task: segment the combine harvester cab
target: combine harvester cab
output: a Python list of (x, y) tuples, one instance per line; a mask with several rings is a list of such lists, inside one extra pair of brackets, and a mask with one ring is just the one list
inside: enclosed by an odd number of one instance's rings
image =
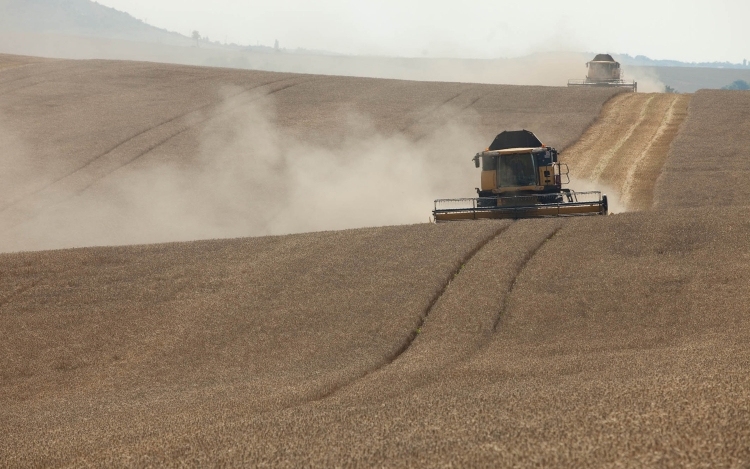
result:
[(481, 188), (477, 188), (478, 198), (436, 199), (433, 214), (435, 222), (480, 219), (511, 219), (587, 215), (606, 215), (608, 211), (607, 197), (597, 191), (577, 192), (561, 187), (569, 182), (567, 164), (558, 162), (558, 152), (553, 148), (545, 146), (530, 130), (516, 131), (505, 131), (498, 135), (488, 149), (476, 155), (473, 159), (477, 168), (481, 167)]
[(591, 61), (586, 63), (588, 70), (588, 74), (584, 80), (576, 79), (572, 79), (567, 82), (569, 87), (581, 86), (608, 87), (616, 87), (625, 88), (633, 92), (637, 92), (637, 82), (624, 80), (622, 71), (619, 63), (609, 54), (599, 54)]

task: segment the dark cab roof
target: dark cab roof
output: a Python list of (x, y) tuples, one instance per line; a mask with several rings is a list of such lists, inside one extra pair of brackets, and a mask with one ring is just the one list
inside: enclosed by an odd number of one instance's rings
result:
[(593, 60), (595, 62), (616, 62), (610, 54), (597, 54)]
[(514, 148), (537, 148), (545, 146), (532, 132), (524, 129), (525, 130), (511, 131), (505, 131), (497, 135), (488, 149), (492, 151), (497, 150), (502, 150)]

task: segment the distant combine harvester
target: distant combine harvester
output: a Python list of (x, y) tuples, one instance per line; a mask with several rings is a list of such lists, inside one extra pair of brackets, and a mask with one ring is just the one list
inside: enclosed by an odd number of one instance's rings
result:
[(588, 68), (588, 73), (585, 79), (572, 79), (568, 81), (568, 86), (609, 87), (617, 87), (626, 88), (633, 92), (637, 92), (637, 82), (624, 80), (619, 61), (615, 61), (611, 55), (607, 54), (597, 54), (594, 59), (586, 64)]

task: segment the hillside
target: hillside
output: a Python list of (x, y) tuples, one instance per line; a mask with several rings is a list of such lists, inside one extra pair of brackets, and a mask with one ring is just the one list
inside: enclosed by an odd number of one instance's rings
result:
[[(199, 48), (189, 37), (149, 25), (127, 14), (88, 0), (4, 0), (0, 5), (0, 53), (70, 59), (130, 60), (293, 73), (430, 81), (551, 86), (565, 86), (570, 78), (583, 78), (586, 74), (585, 64), (593, 56), (589, 53), (564, 52), (538, 53), (519, 58), (475, 59), (404, 57), (350, 56), (305, 50), (303, 44), (277, 51), (267, 45), (245, 46), (220, 44), (215, 41), (202, 41)], [(737, 80), (750, 81), (750, 68), (719, 68), (684, 66), (645, 66), (641, 64), (660, 62), (638, 61), (623, 67), (626, 77), (638, 81), (640, 90), (646, 92), (662, 92), (667, 84), (681, 93), (691, 93), (704, 88), (719, 89)]]
[(50, 35), (79, 36), (142, 42), (150, 42), (167, 45), (190, 46), (192, 42), (190, 38), (149, 25), (125, 13), (89, 0), (4, 0), (0, 5), (0, 29), (7, 33), (11, 32)]
[(570, 144), (593, 121), (613, 91), (380, 80), (105, 61), (46, 61), (22, 67), (7, 68), (0, 79), (0, 130), (6, 139), (7, 159), (17, 161), (2, 177), (0, 196), (1, 251), (273, 234), (428, 221), (434, 198), (471, 196), (477, 183), (471, 158), (507, 126), (535, 129), (542, 140), (561, 149)]
[[(0, 253), (0, 432), (0, 465), (9, 467), (132, 466), (456, 466), (491, 467), (748, 466), (750, 418), (747, 341), (750, 337), (750, 209), (741, 185), (726, 185), (727, 175), (750, 172), (750, 159), (743, 158), (746, 92), (702, 92), (690, 97), (655, 94), (620, 95), (598, 90), (418, 82), (268, 73), (126, 62), (45, 60), (4, 56), (0, 70), (0, 135), (6, 151), (2, 220), (4, 249), (181, 239), (199, 235), (244, 237), (174, 243)], [(469, 158), (501, 129), (530, 127), (595, 185), (607, 183), (633, 203), (627, 212), (604, 217), (426, 224), (433, 192), (471, 191), (478, 178)], [(254, 237), (256, 227), (305, 230), (308, 226), (279, 223), (298, 219), (320, 223), (315, 228), (407, 223), (403, 225)]]

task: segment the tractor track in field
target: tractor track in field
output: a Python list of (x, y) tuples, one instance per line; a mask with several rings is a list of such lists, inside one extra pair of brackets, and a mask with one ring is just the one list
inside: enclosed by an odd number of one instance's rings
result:
[[(135, 161), (174, 138), (217, 117), (216, 112), (223, 103), (243, 98), (242, 96), (264, 87), (291, 80), (300, 80), (299, 76), (294, 76), (259, 84), (230, 95), (227, 99), (212, 102), (170, 118), (141, 131), (119, 142), (106, 151), (93, 158), (71, 171), (44, 186), (9, 203), (0, 209), (0, 214), (6, 213), (17, 206), (43, 196), (46, 192), (54, 192), (58, 185), (79, 175), (108, 157), (116, 160), (112, 166), (96, 172), (93, 179), (80, 183), (63, 198), (58, 198), (50, 205), (46, 205), (43, 210), (37, 211), (37, 215), (49, 208), (81, 194), (104, 178)], [(144, 148), (137, 149), (135, 155), (124, 155), (119, 157), (115, 153), (129, 145), (137, 146), (142, 138), (147, 139), (149, 134), (160, 130), (171, 125), (177, 125), (167, 136)], [(311, 78), (279, 87), (256, 97), (252, 97), (249, 102), (264, 98), (297, 85), (310, 82)], [(26, 220), (22, 220), (17, 223), (5, 224), (6, 229), (14, 227)], [(230, 104), (229, 109), (236, 107)], [(211, 114), (210, 110), (216, 111)]]
[(468, 253), (459, 261), (457, 266), (444, 281), (442, 285), (430, 300), (427, 306), (419, 317), (416, 323), (399, 347), (386, 357), (384, 361), (379, 364), (348, 381), (335, 386), (316, 396), (301, 403), (295, 404), (293, 407), (313, 402), (321, 401), (388, 366), (396, 361), (408, 351), (416, 339), (419, 335), (421, 329), (436, 306), (441, 298), (447, 291), (453, 280), (460, 272), (464, 266), (472, 260), (484, 247), (507, 231), (513, 224), (509, 224), (500, 227), (490, 236), (480, 242), (473, 250)]
[[(501, 227), (486, 239), (481, 242), (459, 262), (459, 266), (453, 271), (430, 301), (428, 305), (418, 319), (415, 325), (399, 347), (380, 364), (348, 381), (337, 385), (316, 396), (290, 407), (296, 407), (313, 402), (321, 401), (384, 369), (398, 360), (407, 353), (414, 343), (428, 319), (440, 301), (448, 291), (454, 280), (467, 265), (489, 244), (510, 231), (517, 221)], [(497, 333), (502, 319), (507, 312), (510, 300), (516, 287), (519, 278), (539, 251), (562, 230), (565, 225), (561, 224), (554, 228), (536, 243), (532, 245), (513, 269), (507, 288), (502, 294), (501, 304), (492, 320), (491, 334)], [(490, 343), (489, 336), (483, 336), (475, 344), (475, 348), (468, 354), (458, 357), (456, 361), (465, 361), (476, 355)], [(444, 366), (450, 366), (446, 362)]]
[[(479, 101), (487, 96), (487, 93), (481, 92), (478, 96), (472, 97), (468, 104), (464, 103), (454, 107), (452, 103), (459, 101), (461, 97), (474, 94), (472, 89), (466, 89), (437, 105), (413, 122), (401, 128), (400, 132), (404, 133), (422, 124), (428, 124), (433, 119), (435, 120), (434, 124), (438, 126), (444, 123), (451, 118), (465, 111), (473, 106)], [(414, 138), (417, 142), (423, 139), (428, 135), (429, 131), (422, 129), (418, 129)]]
[(513, 274), (507, 291), (503, 296), (502, 305), (500, 308), (498, 313), (494, 319), (492, 328), (493, 332), (497, 332), (502, 318), (506, 315), (511, 297), (516, 287), (518, 279), (532, 260), (543, 246), (548, 242), (552, 240), (563, 227), (564, 226), (558, 226), (543, 239), (526, 254), (522, 261)]
[(445, 281), (442, 286), (431, 300), (427, 307), (420, 316), (418, 322), (404, 342), (387, 360), (384, 366), (392, 363), (405, 353), (411, 346), (418, 335), (419, 331), (440, 299), (446, 292), (450, 286), (453, 280), (460, 272), (464, 265), (470, 262), (486, 245), (494, 240), (508, 230), (512, 224), (501, 227), (491, 236), (484, 240), (480, 243), (460, 261), (458, 266)]
[(417, 117), (414, 121), (406, 125), (402, 126), (399, 130), (399, 132), (403, 133), (414, 127), (422, 122), (427, 120), (434, 115), (437, 111), (463, 95), (466, 91), (464, 90), (445, 100), (441, 103), (435, 106), (431, 109), (424, 112), (421, 116)]
[[(472, 107), (479, 101), (488, 95), (483, 93), (477, 97), (473, 98), (469, 103), (462, 106), (456, 109), (456, 111), (449, 116), (444, 116), (444, 121), (448, 120), (452, 117), (459, 115), (468, 109)], [(429, 135), (429, 131), (422, 131), (415, 139), (415, 141), (418, 142), (424, 139)], [(442, 122), (439, 124), (443, 124), (446, 122)]]
[[(174, 133), (162, 139), (150, 146), (122, 164), (97, 179), (92, 181), (80, 189), (76, 191), (74, 195), (80, 195), (99, 181), (113, 173), (133, 163), (142, 157), (176, 137), (195, 128), (196, 126), (204, 124), (218, 117), (220, 114), (212, 114), (212, 115), (181, 129)], [(265, 98), (279, 92), (301, 84), (307, 83), (313, 80), (308, 80), (297, 83), (286, 85), (249, 101), (250, 102)], [(229, 99), (233, 99), (257, 88), (271, 84), (287, 80), (277, 80), (264, 85), (257, 86), (234, 95)], [(217, 105), (217, 103), (213, 103), (207, 106)], [(235, 105), (229, 108), (234, 109)]]
[[(167, 125), (196, 113), (204, 111), (209, 108), (217, 106), (220, 102), (214, 101), (185, 112), (153, 125), (134, 134), (118, 142), (110, 148), (87, 161), (85, 163), (52, 181), (43, 187), (25, 196), (26, 197), (32, 196), (49, 188), (61, 181), (85, 169), (114, 151), (146, 134), (163, 126)], [(264, 83), (241, 91), (229, 96), (228, 99), (234, 99), (242, 94), (264, 86), (270, 85), (289, 79), (283, 79)], [(1, 213), (22, 199), (19, 199), (8, 204), (4, 207), (0, 208)]]
[[(12, 70), (19, 69), (27, 67), (38, 64), (39, 63), (44, 63), (42, 62), (33, 62), (29, 63), (23, 63), (16, 65), (8, 65), (4, 66), (0, 65), (0, 73), (1, 73), (6, 70)], [(0, 86), (1, 85), (5, 82), (0, 82)], [(7, 82), (11, 82), (14, 80), (10, 80)]]
[[(23, 80), (36, 78), (42, 76), (49, 75), (49, 74), (66, 70), (79, 66), (79, 64), (73, 64), (65, 67), (57, 68), (43, 72), (33, 74), (14, 78), (7, 80), (0, 81), (0, 86), (1, 86)], [(45, 65), (45, 62), (36, 62), (34, 63), (23, 64), (19, 66), (6, 68), (0, 68), (0, 73), (10, 70), (15, 70), (21, 68), (31, 67), (34, 66)]]

